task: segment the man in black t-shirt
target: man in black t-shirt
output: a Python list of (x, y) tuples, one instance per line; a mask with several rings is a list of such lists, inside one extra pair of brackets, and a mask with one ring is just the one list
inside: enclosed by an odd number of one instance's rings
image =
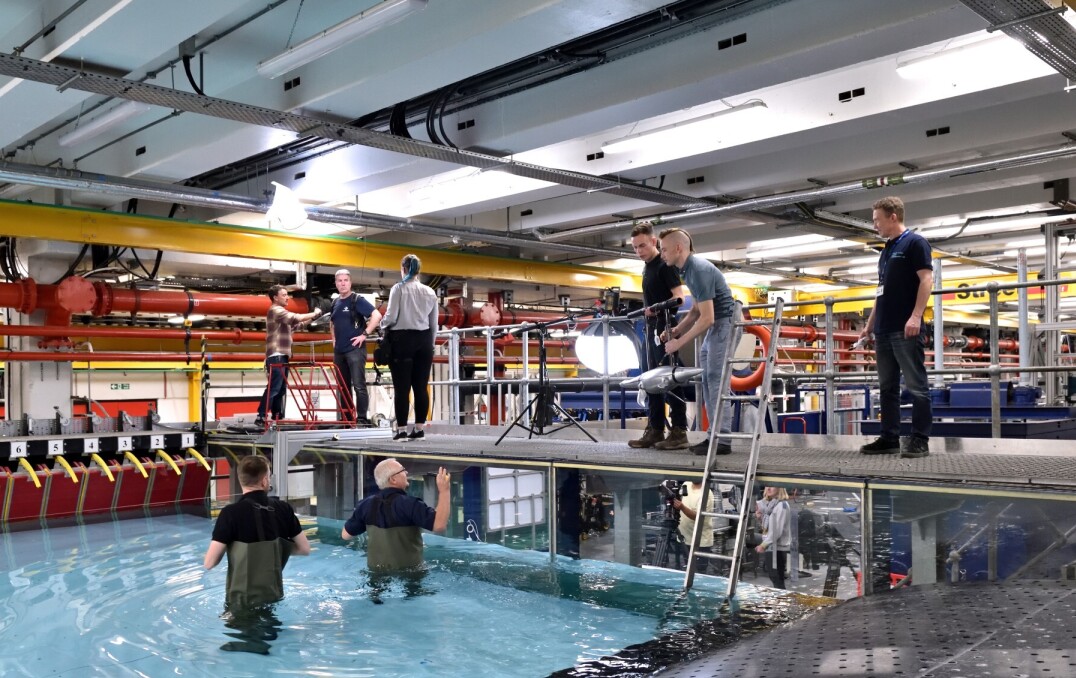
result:
[[(685, 449), (690, 446), (687, 437), (686, 403), (682, 389), (678, 387), (667, 394), (648, 394), (648, 423), (642, 437), (628, 442), (631, 448), (645, 448), (652, 447), (665, 450)], [(688, 293), (675, 268), (663, 262), (659, 252), (657, 240), (649, 223), (643, 223), (636, 226), (631, 232), (633, 249), (645, 264), (642, 284), (644, 304), (648, 307), (675, 297), (686, 299)], [(647, 357), (647, 370), (656, 368), (666, 363), (665, 345), (657, 339), (666, 328), (666, 316), (664, 312), (655, 314), (647, 310), (646, 315), (646, 328), (645, 337)], [(664, 434), (666, 419), (665, 407), (668, 405), (671, 417), (671, 428), (667, 439)], [(671, 325), (675, 325), (675, 316), (671, 316)]]
[(212, 539), (205, 555), (204, 566), (208, 571), (218, 565), (224, 554), (228, 553), (227, 602), (229, 606), (249, 607), (275, 602), (283, 597), (282, 571), (289, 555), (308, 555), (311, 551), (310, 545), (291, 506), (286, 502), (267, 494), (270, 488), (269, 464), (263, 456), (245, 456), (238, 465), (238, 479), (244, 494), (240, 499), (222, 509), (213, 530)]
[[(873, 332), (880, 391), (881, 433), (878, 439), (861, 447), (862, 454), (891, 454), (899, 451), (902, 457), (918, 458), (929, 455), (929, 439), (932, 421), (932, 410), (925, 364), (925, 340), (922, 319), (932, 288), (931, 246), (921, 235), (907, 230), (904, 224), (904, 204), (898, 197), (887, 197), (873, 204), (873, 223), (879, 235), (887, 240), (879, 259), (876, 301), (860, 337), (866, 338)], [(900, 439), (900, 380), (901, 374), (913, 399), (912, 436), (902, 445)]]

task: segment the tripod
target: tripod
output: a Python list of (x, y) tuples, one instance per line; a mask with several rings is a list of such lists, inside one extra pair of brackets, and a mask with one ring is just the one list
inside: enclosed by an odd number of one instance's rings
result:
[[(540, 436), (554, 433), (560, 430), (574, 426), (584, 433), (593, 443), (598, 441), (588, 432), (564, 409), (556, 402), (554, 388), (547, 383), (547, 355), (545, 341), (546, 330), (553, 324), (560, 323), (574, 318), (570, 315), (568, 318), (540, 323), (526, 325), (510, 333), (518, 336), (537, 328), (539, 349), (538, 392), (505, 430), (495, 443), (496, 447), (516, 425), (529, 432), (528, 439), (536, 435)], [(544, 429), (551, 425), (554, 413), (559, 414), (566, 422), (548, 431)], [(529, 426), (520, 423), (527, 415), (532, 415)]]
[(686, 564), (684, 540), (680, 534), (678, 527), (679, 521), (674, 511), (670, 516), (668, 509), (661, 525), (661, 532), (655, 547), (651, 565), (661, 567), (669, 567), (669, 560), (670, 552), (674, 557), (673, 569), (681, 569)]

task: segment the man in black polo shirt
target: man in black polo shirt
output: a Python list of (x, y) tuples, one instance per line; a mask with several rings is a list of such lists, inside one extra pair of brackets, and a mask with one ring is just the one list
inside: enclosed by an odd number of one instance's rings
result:
[(334, 363), (342, 379), (341, 389), (350, 395), (353, 391), (358, 426), (369, 426), (368, 413), (369, 399), (365, 377), (367, 355), (365, 343), (366, 336), (375, 333), (381, 319), (381, 313), (368, 301), (353, 291), (350, 273), (347, 269), (339, 269), (335, 275), (335, 284), (338, 294), (331, 311), (330, 326), (334, 339)]
[(205, 569), (210, 570), (220, 562), (224, 554), (228, 553), (227, 602), (229, 608), (259, 606), (283, 599), (282, 571), (289, 555), (308, 555), (311, 551), (310, 545), (291, 506), (286, 502), (267, 494), (270, 488), (269, 462), (263, 457), (250, 455), (240, 461), (237, 471), (243, 495), (238, 501), (223, 508), (218, 517), (204, 561)]
[[(645, 448), (652, 447), (665, 450), (685, 449), (690, 446), (687, 437), (686, 403), (682, 388), (678, 387), (665, 394), (648, 394), (648, 423), (642, 437), (628, 442), (631, 448)], [(631, 233), (633, 250), (645, 264), (642, 283), (644, 304), (648, 307), (675, 297), (686, 300), (688, 292), (675, 268), (665, 263), (660, 256), (657, 240), (649, 223), (644, 223), (636, 226)], [(648, 309), (646, 313), (646, 330), (645, 335), (647, 358), (646, 370), (653, 369), (665, 364), (666, 356), (664, 344), (656, 339), (666, 330), (665, 313), (652, 314)], [(666, 404), (670, 410), (671, 428), (667, 439), (664, 434), (666, 419)], [(675, 326), (675, 315), (670, 323)]]
[(413, 568), (423, 563), (422, 529), (443, 533), (447, 526), (450, 508), (450, 475), (443, 467), (439, 469), (436, 480), (438, 495), (436, 509), (432, 509), (420, 499), (407, 495), (408, 478), (406, 469), (393, 457), (379, 463), (374, 470), (374, 478), (381, 492), (364, 498), (358, 503), (351, 517), (346, 521), (341, 534), (344, 541), (365, 533), (369, 534), (367, 548), (368, 565), (371, 571), (380, 572)]

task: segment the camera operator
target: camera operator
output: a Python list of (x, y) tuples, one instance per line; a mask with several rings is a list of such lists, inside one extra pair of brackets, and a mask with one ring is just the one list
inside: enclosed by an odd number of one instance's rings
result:
[[(690, 544), (698, 512), (703, 487), (701, 481), (691, 481), (683, 484), (680, 490), (681, 496), (672, 497), (672, 507), (681, 513), (678, 528), (686, 543)], [(713, 518), (709, 516), (704, 516), (698, 551), (703, 552), (710, 552), (713, 546), (714, 540)], [(705, 574), (708, 569), (709, 558), (698, 557), (696, 561), (696, 571)], [(712, 490), (707, 498), (706, 512), (714, 513), (715, 499)]]

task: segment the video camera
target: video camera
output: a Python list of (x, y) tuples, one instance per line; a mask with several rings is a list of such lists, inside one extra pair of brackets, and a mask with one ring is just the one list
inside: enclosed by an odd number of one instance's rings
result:
[(684, 489), (681, 483), (674, 479), (666, 479), (659, 484), (658, 488), (665, 505), (665, 518), (668, 519), (679, 519), (679, 511), (674, 507), (673, 502), (684, 494)]

